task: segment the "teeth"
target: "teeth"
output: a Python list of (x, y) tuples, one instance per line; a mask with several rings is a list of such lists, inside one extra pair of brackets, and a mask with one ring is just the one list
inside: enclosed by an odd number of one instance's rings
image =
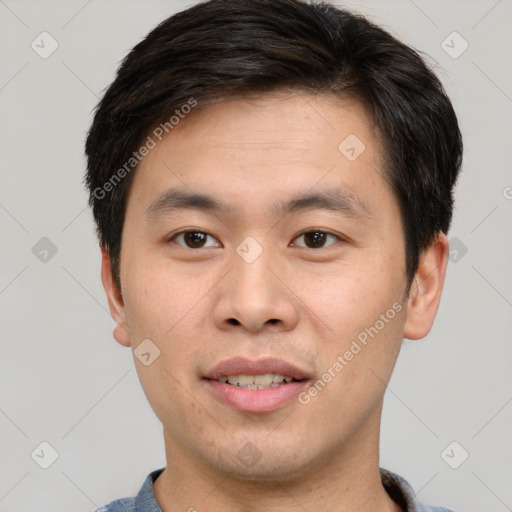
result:
[(241, 386), (239, 387), (244, 387), (255, 384), (254, 383), (254, 376), (244, 375), (236, 375), (232, 376), (228, 376), (228, 383), (234, 385)]
[(264, 389), (273, 388), (286, 383), (290, 383), (293, 379), (292, 377), (275, 374), (263, 374), (261, 375), (233, 375), (225, 377), (225, 376), (219, 378), (218, 381), (222, 383), (228, 383), (235, 386), (247, 389)]
[[(255, 375), (253, 378), (254, 384), (268, 386), (274, 382), (278, 383), (282, 381), (282, 377), (278, 375), (266, 374), (262, 374), (264, 375)], [(276, 380), (273, 379), (275, 378)]]

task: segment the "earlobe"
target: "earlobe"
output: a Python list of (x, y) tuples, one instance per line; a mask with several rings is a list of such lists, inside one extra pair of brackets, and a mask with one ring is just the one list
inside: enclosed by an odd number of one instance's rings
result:
[(101, 248), (102, 258), (101, 278), (107, 298), (111, 315), (115, 324), (113, 335), (116, 341), (120, 344), (127, 347), (131, 346), (131, 342), (126, 322), (124, 301), (120, 291), (116, 284), (112, 274), (111, 263), (108, 251), (103, 247)]
[(407, 316), (402, 337), (414, 340), (424, 338), (430, 332), (439, 306), (446, 272), (449, 250), (448, 240), (445, 234), (440, 232), (435, 240), (427, 250), (422, 253), (419, 266), (412, 283), (407, 305)]

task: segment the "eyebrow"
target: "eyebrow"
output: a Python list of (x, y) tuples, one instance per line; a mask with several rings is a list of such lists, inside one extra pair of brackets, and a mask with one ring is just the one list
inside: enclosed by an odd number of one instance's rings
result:
[[(371, 217), (370, 208), (357, 196), (343, 188), (337, 188), (316, 192), (309, 192), (293, 197), (286, 201), (280, 201), (272, 206), (271, 211), (275, 216), (284, 216), (288, 214), (309, 210), (327, 210), (339, 212), (351, 218), (358, 218)], [(184, 189), (174, 188), (168, 190), (154, 200), (146, 210), (146, 215), (153, 220), (158, 217), (170, 214), (178, 210), (194, 210), (213, 213), (221, 213), (228, 214), (232, 212), (232, 208), (226, 203), (210, 195), (190, 192)]]

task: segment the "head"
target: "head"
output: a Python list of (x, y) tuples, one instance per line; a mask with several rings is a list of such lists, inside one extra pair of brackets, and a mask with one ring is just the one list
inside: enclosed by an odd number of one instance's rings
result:
[[(103, 257), (102, 278), (116, 324), (116, 341), (135, 350), (145, 339), (158, 358), (147, 365), (135, 359), (145, 393), (166, 430), (166, 441), (200, 463), (253, 478), (297, 472), (320, 464), (333, 453), (362, 449), (361, 438), (375, 438), (385, 386), (391, 374), (403, 338), (419, 339), (429, 332), (439, 304), (447, 261), (447, 234), (452, 217), (453, 189), (461, 163), (462, 144), (456, 116), (439, 80), (416, 52), (365, 19), (325, 3), (307, 3), (297, 0), (212, 0), (178, 13), (159, 25), (127, 55), (97, 108), (87, 140), (87, 184)], [(217, 365), (234, 356), (257, 362), (269, 357), (285, 360), (302, 371), (301, 395), (267, 411), (240, 410), (218, 398), (211, 385)], [(241, 464), (240, 452), (249, 440), (260, 455), (254, 464)]]

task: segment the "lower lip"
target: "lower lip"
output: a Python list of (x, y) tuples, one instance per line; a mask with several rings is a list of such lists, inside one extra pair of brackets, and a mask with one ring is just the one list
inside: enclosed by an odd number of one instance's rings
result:
[(223, 402), (240, 411), (254, 413), (261, 413), (273, 411), (281, 407), (304, 390), (309, 381), (295, 381), (272, 388), (259, 390), (249, 389), (245, 389), (215, 380), (205, 380), (208, 386)]

